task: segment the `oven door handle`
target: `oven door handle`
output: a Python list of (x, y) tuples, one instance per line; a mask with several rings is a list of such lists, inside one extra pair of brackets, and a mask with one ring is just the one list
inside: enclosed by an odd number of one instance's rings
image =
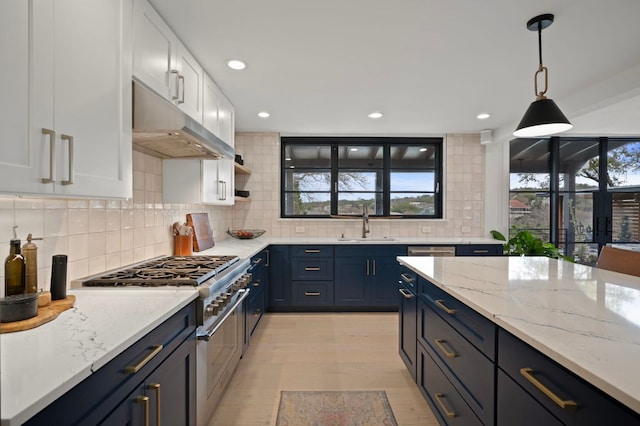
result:
[(197, 339), (200, 340), (209, 341), (214, 334), (222, 325), (226, 320), (238, 307), (243, 301), (249, 295), (250, 289), (247, 288), (238, 290), (238, 293), (242, 293), (229, 310), (228, 308), (222, 318), (217, 322), (215, 326), (208, 330), (203, 334), (197, 335)]

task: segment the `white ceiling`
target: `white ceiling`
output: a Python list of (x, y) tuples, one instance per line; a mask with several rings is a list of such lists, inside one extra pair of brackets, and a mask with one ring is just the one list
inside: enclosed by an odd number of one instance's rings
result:
[[(280, 0), (150, 0), (236, 107), (236, 130), (250, 132), (272, 131), (287, 135), (430, 135), (477, 132), (492, 128), (496, 140), (507, 140), (534, 96), (533, 77), (538, 61), (537, 33), (526, 30), (526, 21), (542, 13), (553, 13), (556, 21), (542, 33), (544, 65), (549, 69), (549, 93), (574, 125), (571, 134), (593, 134), (640, 135), (640, 1), (632, 0)], [(224, 64), (231, 58), (243, 59), (249, 66), (243, 71), (233, 71)], [(372, 111), (384, 112), (384, 117), (375, 121), (366, 117)], [(481, 122), (475, 115), (487, 111), (493, 116)], [(262, 109), (272, 114), (267, 120), (256, 116)]]

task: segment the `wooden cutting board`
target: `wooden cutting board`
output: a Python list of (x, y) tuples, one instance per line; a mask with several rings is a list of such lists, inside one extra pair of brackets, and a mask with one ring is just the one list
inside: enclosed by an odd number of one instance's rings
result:
[(24, 320), (5, 323), (0, 323), (0, 334), (5, 333), (9, 333), (31, 329), (51, 321), (56, 318), (59, 314), (72, 307), (75, 302), (75, 295), (68, 295), (65, 299), (55, 300), (50, 303), (50, 305), (38, 308), (38, 315), (34, 317)]
[(208, 213), (191, 213), (186, 216), (188, 225), (192, 227), (194, 231), (193, 246), (193, 250), (197, 252), (205, 250), (214, 246), (213, 236), (208, 215)]

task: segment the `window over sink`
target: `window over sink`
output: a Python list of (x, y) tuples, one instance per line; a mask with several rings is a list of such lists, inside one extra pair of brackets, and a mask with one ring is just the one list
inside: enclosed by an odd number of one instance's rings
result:
[(442, 218), (442, 138), (358, 137), (281, 137), (281, 218), (329, 218), (339, 216), (361, 216), (366, 205), (370, 217), (427, 218)]

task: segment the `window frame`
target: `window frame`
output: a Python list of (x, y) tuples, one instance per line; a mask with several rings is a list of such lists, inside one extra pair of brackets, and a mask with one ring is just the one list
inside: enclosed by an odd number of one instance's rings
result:
[[(359, 217), (359, 214), (338, 214), (338, 194), (349, 191), (339, 191), (338, 173), (347, 170), (358, 170), (353, 167), (339, 167), (338, 154), (338, 148), (348, 146), (383, 146), (382, 169), (360, 169), (367, 172), (382, 170), (382, 211), (380, 215), (369, 210), (369, 217), (391, 217), (399, 219), (443, 219), (444, 172), (443, 168), (444, 146), (444, 141), (442, 137), (281, 137), (280, 170), (280, 218), (289, 219), (332, 219), (347, 216)], [(330, 171), (329, 197), (330, 201), (330, 213), (326, 215), (306, 215), (286, 214), (286, 196), (297, 192), (286, 188), (286, 175), (289, 168), (286, 163), (286, 148), (293, 145), (329, 146), (331, 150), (329, 167), (320, 167), (316, 170)], [(434, 173), (433, 191), (397, 191), (391, 192), (391, 171), (404, 170), (397, 167), (391, 168), (391, 148), (399, 146), (414, 147), (424, 145), (434, 146), (434, 165), (423, 169), (407, 168), (406, 171), (415, 171), (430, 172)], [(396, 193), (412, 193), (410, 192), (434, 194), (434, 214), (408, 215), (391, 215), (391, 194)], [(314, 170), (310, 167), (301, 170)], [(353, 191), (357, 192), (369, 192), (367, 191)]]

